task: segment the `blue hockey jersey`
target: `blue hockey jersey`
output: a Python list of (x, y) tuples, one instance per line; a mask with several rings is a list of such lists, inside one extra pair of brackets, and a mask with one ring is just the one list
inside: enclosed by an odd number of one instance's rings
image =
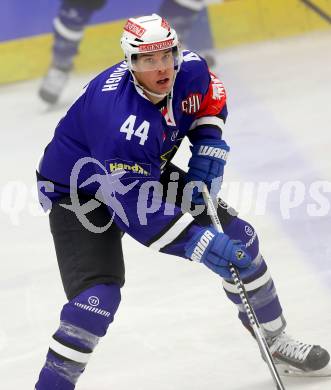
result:
[(143, 244), (163, 252), (184, 257), (184, 245), (191, 236), (201, 229), (189, 213), (183, 213), (179, 207), (170, 207), (174, 211), (170, 214), (167, 203), (158, 195), (160, 188), (160, 175), (177, 150), (183, 138), (187, 135), (192, 143), (203, 138), (220, 138), (227, 114), (226, 105), (226, 97), (223, 85), (209, 70), (205, 61), (194, 52), (184, 51), (182, 64), (178, 73), (172, 91), (162, 109), (148, 100), (133, 80), (125, 62), (117, 64), (101, 73), (87, 85), (83, 93), (74, 103), (58, 124), (53, 139), (46, 148), (39, 167), (39, 178), (53, 183), (54, 187), (53, 193), (43, 187), (43, 193), (51, 200), (57, 199), (73, 191), (73, 186), (81, 193), (86, 193), (107, 204), (116, 224), (124, 231)]

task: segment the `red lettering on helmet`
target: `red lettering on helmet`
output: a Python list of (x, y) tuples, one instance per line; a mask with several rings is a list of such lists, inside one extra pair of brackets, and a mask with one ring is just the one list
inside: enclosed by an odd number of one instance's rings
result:
[(170, 31), (170, 29), (171, 29), (169, 24), (167, 20), (163, 18), (162, 19), (161, 26), (167, 30)]
[(150, 43), (139, 45), (139, 51), (142, 52), (147, 52), (163, 50), (169, 48), (171, 48), (173, 45), (173, 40), (172, 38), (164, 41)]
[(124, 30), (125, 30), (140, 38), (141, 38), (144, 33), (145, 33), (146, 29), (133, 22), (130, 20), (128, 20), (124, 28)]

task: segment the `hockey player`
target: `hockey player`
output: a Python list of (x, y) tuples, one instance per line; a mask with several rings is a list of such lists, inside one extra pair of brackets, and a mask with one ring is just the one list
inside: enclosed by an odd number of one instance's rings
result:
[(47, 73), (43, 80), (39, 90), (39, 96), (46, 102), (52, 104), (56, 103), (61, 93), (67, 82), (68, 77), (73, 67), (73, 61), (78, 51), (79, 46), (82, 39), (84, 30), (94, 12), (104, 6), (107, 0), (62, 0), (58, 13), (53, 22), (54, 34), (54, 40), (52, 54), (52, 61)]
[[(189, 51), (181, 52), (176, 33), (162, 17), (154, 15), (128, 19), (120, 42), (125, 54), (125, 61), (111, 67), (94, 78), (57, 126), (53, 139), (47, 147), (39, 167), (38, 178), (42, 203), (45, 208), (51, 207), (50, 222), (63, 284), (68, 300), (61, 312), (59, 327), (52, 337), (45, 364), (40, 373), (35, 390), (73, 390), (100, 338), (106, 334), (120, 303), (120, 290), (124, 283), (124, 267), (121, 243), (122, 232), (126, 232), (141, 243), (155, 250), (202, 263), (222, 278), (225, 291), (229, 299), (238, 306), (240, 321), (250, 330), (249, 323), (228, 270), (229, 261), (238, 267), (276, 362), (291, 370), (319, 374), (329, 363), (329, 353), (323, 348), (294, 340), (284, 331), (286, 324), (273, 281), (259, 249), (259, 240), (253, 227), (237, 215), (231, 207), (219, 200), (218, 214), (225, 233), (219, 233), (211, 226), (209, 216), (204, 212), (196, 217), (191, 213), (189, 199), (200, 208), (203, 201), (196, 185), (192, 191), (192, 183), (205, 183), (215, 195), (219, 190), (229, 148), (222, 136), (227, 115), (226, 97), (223, 85), (209, 70), (204, 59)], [(192, 143), (188, 173), (183, 172), (170, 162), (184, 136)]]
[[(94, 12), (101, 8), (106, 4), (107, 0), (62, 0), (58, 13), (53, 22), (54, 30), (54, 40), (51, 64), (45, 76), (39, 89), (39, 95), (41, 99), (50, 104), (55, 104), (58, 100), (67, 82), (69, 75), (73, 68), (73, 61), (78, 52), (85, 28), (92, 16)], [(210, 64), (214, 63), (214, 60), (210, 53), (213, 45), (205, 5), (205, 0), (164, 0), (161, 5), (160, 14), (164, 15), (176, 28), (180, 35), (182, 42), (187, 44), (194, 25), (199, 17), (199, 39), (194, 41), (195, 45), (191, 47), (196, 51), (206, 53), (207, 50)]]

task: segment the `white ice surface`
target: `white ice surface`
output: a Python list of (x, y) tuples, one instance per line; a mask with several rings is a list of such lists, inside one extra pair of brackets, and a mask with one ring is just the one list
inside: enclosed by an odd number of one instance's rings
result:
[[(122, 291), (122, 303), (107, 337), (101, 341), (77, 387), (81, 390), (131, 389), (140, 390), (265, 390), (274, 388), (268, 369), (261, 359), (256, 345), (236, 318), (236, 310), (223, 294), (219, 279), (202, 266), (180, 259), (152, 252), (126, 236), (123, 241), (126, 264), (126, 284)], [(34, 169), (45, 145), (51, 138), (55, 125), (81, 87), (90, 77), (73, 76), (59, 106), (47, 110), (36, 95), (40, 80), (0, 87), (0, 117), (1, 131), (0, 176), (0, 388), (8, 390), (32, 390), (46, 353), (50, 336), (58, 326), (58, 316), (65, 299), (61, 284), (47, 218), (41, 214), (34, 196)], [(225, 137), (233, 150), (224, 176), (227, 183), (246, 183), (302, 181), (305, 189), (318, 180), (331, 182), (331, 138), (330, 119), (331, 33), (327, 32), (224, 50), (219, 55), (220, 68), (217, 73), (224, 82), (228, 92), (229, 118)], [(312, 200), (309, 193), (305, 194), (304, 203), (290, 211), (290, 219), (284, 219), (280, 210), (281, 191), (275, 191), (268, 201), (265, 215), (258, 215), (249, 202), (257, 196), (254, 192), (238, 198), (224, 187), (225, 199), (244, 210), (243, 214), (258, 230), (262, 252), (267, 260), (277, 286), (288, 324), (288, 332), (306, 342), (319, 343), (331, 350), (331, 256), (330, 235), (331, 231), (330, 192), (325, 194), (326, 209), (323, 216), (315, 217), (307, 215), (306, 207)], [(284, 380), (287, 389), (327, 390), (331, 388), (331, 379), (297, 379), (288, 378)], [(175, 160), (184, 167), (189, 152), (184, 146)]]

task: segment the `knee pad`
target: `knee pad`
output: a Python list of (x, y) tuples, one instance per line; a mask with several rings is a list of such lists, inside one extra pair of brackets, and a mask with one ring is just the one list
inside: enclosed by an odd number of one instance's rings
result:
[(246, 221), (239, 218), (236, 216), (232, 218), (231, 222), (227, 225), (223, 227), (224, 233), (226, 233), (231, 239), (236, 240), (241, 240), (245, 245), (247, 250), (254, 260), (259, 252), (259, 242), (257, 234), (253, 226)]
[(65, 389), (72, 390), (75, 386), (101, 336), (105, 335), (109, 325), (113, 320), (120, 302), (120, 287), (116, 284), (101, 284), (92, 287), (82, 292), (64, 306), (61, 313), (61, 319), (60, 326), (51, 339), (50, 346), (47, 356), (46, 362), (40, 374), (36, 389), (41, 390)]
[(116, 284), (101, 284), (92, 287), (84, 291), (67, 303), (63, 308), (61, 314), (61, 320), (83, 329), (98, 337), (101, 337), (105, 335), (110, 324), (113, 320), (121, 300), (120, 287)]

